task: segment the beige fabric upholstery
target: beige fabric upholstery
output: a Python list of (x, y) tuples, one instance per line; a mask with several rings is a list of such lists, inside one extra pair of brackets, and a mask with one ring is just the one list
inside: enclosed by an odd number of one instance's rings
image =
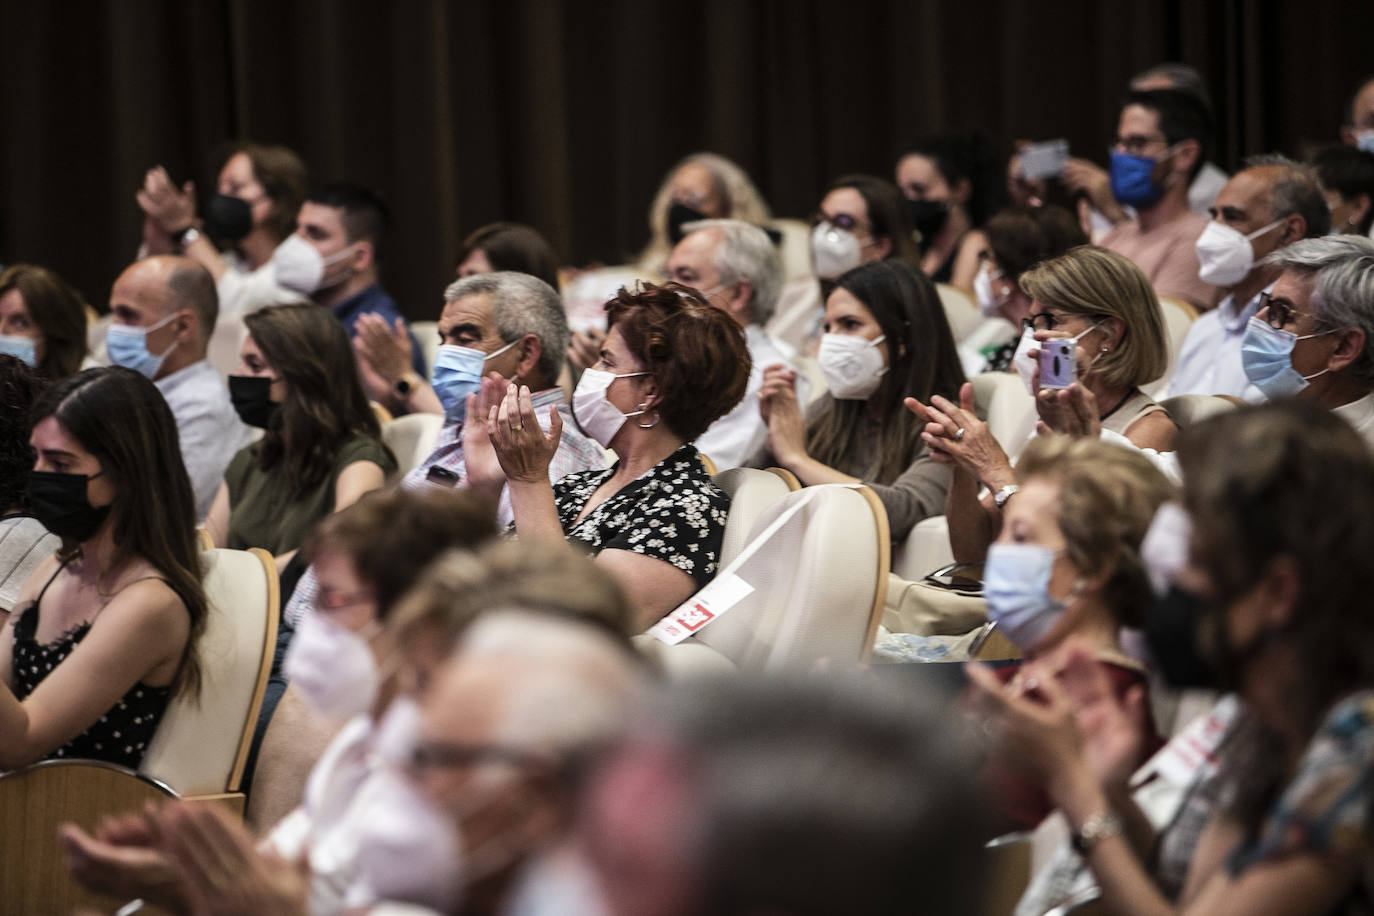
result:
[(1217, 414), (1233, 409), (1237, 406), (1237, 401), (1224, 396), (1212, 395), (1186, 394), (1172, 397), (1161, 402), (1180, 429), (1184, 429), (1196, 422)]
[(637, 649), (662, 671), (663, 676), (670, 681), (687, 681), (717, 676), (723, 676), (738, 672), (736, 665), (722, 654), (708, 646), (691, 639), (676, 645), (667, 645), (647, 633), (631, 638)]
[(418, 413), (396, 418), (382, 428), (382, 440), (396, 456), (397, 468), (395, 475), (398, 479), (417, 466), (432, 452), (443, 423), (443, 417), (437, 414)]
[(767, 471), (741, 467), (731, 469), (713, 476), (714, 483), (731, 497), (720, 561), (722, 568), (734, 559), (746, 543), (756, 520), (773, 504), (785, 498), (791, 490), (783, 477)]
[(180, 795), (204, 795), (237, 792), (275, 649), (279, 607), (278, 580), (272, 557), (260, 548), (247, 551), (216, 549), (202, 553), (205, 569), (204, 585), (210, 608), (200, 646), (202, 685), (198, 699), (183, 694), (173, 698), (143, 760), (139, 773), (167, 784)]
[(949, 539), (948, 523), (945, 515), (927, 517), (916, 524), (904, 542), (894, 551), (892, 565), (894, 574), (908, 580), (916, 581), (936, 570), (954, 562)]
[(936, 285), (940, 300), (943, 307), (955, 342), (961, 341), (983, 323), (984, 319), (976, 303), (968, 294), (949, 284), (941, 283)]
[(768, 222), (768, 227), (781, 233), (783, 237), (779, 250), (782, 264), (784, 282), (805, 278), (814, 281), (811, 261), (810, 240), (811, 231), (807, 222), (799, 219), (779, 218)]
[(1177, 358), (1186, 337), (1198, 314), (1189, 303), (1165, 297), (1160, 297), (1161, 312), (1164, 320), (1168, 349), (1168, 366), (1161, 378), (1140, 387), (1153, 397), (1158, 398), (1166, 391), (1177, 363)]
[(1010, 457), (1014, 458), (1034, 431), (1036, 419), (1035, 403), (1018, 374), (1014, 372), (989, 372), (980, 374), (972, 380), (974, 387), (975, 413), (986, 421), (990, 431)]
[(413, 321), (409, 323), (411, 330), (419, 344), (424, 358), (425, 367), (432, 372), (440, 343), (439, 338), (437, 321)]
[(813, 351), (823, 311), (819, 283), (813, 276), (805, 276), (784, 282), (774, 314), (764, 327), (770, 336), (787, 344), (800, 354), (807, 354)]
[(740, 603), (681, 645), (696, 641), (716, 650), (739, 667), (746, 670), (811, 669), (822, 660), (841, 670), (868, 657), (881, 610), (890, 566), (890, 544), (886, 516), (874, 493), (863, 486), (822, 485), (791, 492), (761, 513), (749, 532), (751, 545), (778, 518), (798, 505), (797, 512), (747, 559), (738, 558), (723, 569), (721, 575), (736, 574), (754, 588)]
[(890, 579), (881, 624), (892, 633), (911, 633), (926, 636), (960, 636), (981, 626), (987, 621), (986, 601), (980, 596), (970, 595), (937, 587), (919, 580), (909, 581), (893, 575)]

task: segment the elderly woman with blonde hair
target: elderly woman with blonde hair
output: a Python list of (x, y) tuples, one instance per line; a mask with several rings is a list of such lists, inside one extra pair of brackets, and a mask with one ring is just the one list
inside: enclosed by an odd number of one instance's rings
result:
[[(1091, 394), (1099, 408), (1100, 427), (1124, 435), (1135, 446), (1162, 452), (1172, 450), (1177, 427), (1166, 411), (1139, 387), (1158, 378), (1166, 370), (1168, 355), (1165, 328), (1157, 297), (1141, 270), (1122, 255), (1096, 246), (1079, 246), (1028, 271), (1020, 278), (1020, 286), (1032, 302), (1014, 362), (1034, 395), (1040, 419), (1039, 432), (1071, 432), (1072, 407), (1083, 402), (1083, 392)], [(1017, 492), (1016, 478), (1006, 445), (997, 441), (974, 412), (972, 384), (961, 388), (959, 405), (935, 396), (927, 406), (909, 398), (906, 406), (927, 422), (923, 436), (936, 460), (956, 468), (945, 506), (954, 557), (962, 562), (980, 562), (1001, 526), (1003, 505)], [(1077, 378), (1066, 388), (1051, 388), (1040, 385), (1039, 345), (1052, 340), (1073, 341)], [(980, 485), (987, 493), (980, 499)]]

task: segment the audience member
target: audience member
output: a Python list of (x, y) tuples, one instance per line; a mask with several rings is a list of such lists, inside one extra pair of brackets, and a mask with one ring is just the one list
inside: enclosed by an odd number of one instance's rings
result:
[(552, 911), (607, 916), (745, 916), (751, 914), (984, 913), (983, 804), (973, 779), (974, 760), (964, 739), (933, 701), (864, 684), (774, 679), (701, 682), (656, 699), (594, 770), (585, 793), (572, 866), (599, 905), (553, 895), (567, 892), (564, 883), (542, 890)]
[[(980, 267), (973, 281), (973, 291), (981, 312), (988, 320), (959, 343), (960, 359), (966, 375), (972, 376), (985, 371), (1013, 371), (1013, 359), (1022, 336), (1019, 331), (1030, 314), (1031, 299), (1020, 286), (1021, 275), (1042, 261), (1058, 256), (1088, 241), (1081, 228), (1071, 214), (1060, 206), (1009, 207), (993, 216), (979, 233), (985, 240), (979, 255)], [(1003, 323), (992, 319), (1001, 319), (1013, 326), (1009, 333)]]
[(573, 401), (574, 420), (593, 439), (620, 457), (611, 470), (574, 473), (550, 486), (548, 467), (561, 439), (562, 419), (552, 407), (546, 433), (534, 410), (529, 386), (510, 384), (502, 404), (489, 406), (485, 429), (499, 461), (499, 472), (486, 465), (479, 475), (471, 451), (466, 456), (471, 481), (492, 491), (504, 482), (509, 487), (517, 534), (526, 540), (565, 538), (586, 547), (623, 587), (634, 610), (636, 631), (646, 628), (711, 580), (717, 570), (730, 498), (711, 482), (692, 442), (743, 398), (751, 365), (744, 332), (723, 310), (707, 305), (694, 291), (671, 282), (663, 286), (644, 284), (638, 292), (623, 290), (607, 304), (608, 332), (598, 362), (583, 374)]
[[(445, 293), (446, 303), (437, 328), (445, 343), (440, 347), (434, 370), (434, 388), (427, 385), (410, 393), (409, 408), (427, 410), (426, 396), (443, 409), (445, 419), (431, 454), (402, 478), (402, 487), (419, 490), (428, 486), (467, 487), (468, 477), (464, 444), (471, 428), (467, 423), (469, 396), (479, 394), (484, 377), (493, 403), (506, 393), (506, 379), (528, 386), (536, 413), (547, 407), (556, 407), (566, 425), (548, 469), (550, 484), (576, 472), (598, 470), (606, 466), (602, 448), (576, 428), (561, 390), (554, 383), (562, 364), (569, 329), (557, 294), (545, 283), (524, 273), (498, 272), (468, 277), (450, 284)], [(314, 571), (306, 570), (287, 604), (285, 619), (294, 624), (314, 599)], [(503, 488), (497, 508), (498, 525), (506, 529), (513, 521), (510, 492)]]
[(1195, 97), (1177, 90), (1153, 90), (1129, 93), (1122, 107), (1110, 173), (1111, 189), (1118, 203), (1135, 208), (1136, 219), (1119, 224), (1101, 238), (1099, 243), (1134, 260), (1160, 295), (1182, 300), (1201, 310), (1211, 309), (1217, 298), (1216, 288), (1198, 278), (1199, 264), (1194, 245), (1207, 222), (1188, 208), (1188, 186), (1200, 169), (1210, 145), (1211, 126), (1209, 113)]
[(744, 329), (752, 365), (744, 398), (728, 413), (712, 424), (696, 441), (697, 448), (723, 470), (743, 465), (763, 444), (768, 431), (757, 409), (757, 395), (762, 385), (765, 366), (790, 366), (792, 349), (774, 339), (763, 329), (775, 307), (782, 283), (780, 256), (767, 235), (760, 229), (738, 220), (704, 220), (684, 225), (685, 236), (674, 248), (668, 260), (669, 279), (697, 290), (705, 301), (724, 310)]
[(921, 268), (936, 283), (949, 283), (972, 295), (974, 277), (978, 268), (977, 255), (987, 244), (979, 229), (999, 207), (1000, 169), (988, 140), (979, 132), (967, 134), (945, 134), (928, 136), (915, 143), (897, 162), (895, 180), (907, 202), (913, 226), (920, 235)]
[(506, 271), (513, 271), (528, 274), (542, 280), (555, 290), (559, 288), (558, 259), (548, 241), (536, 230), (529, 226), (517, 223), (497, 222), (479, 228), (466, 237), (460, 245), (456, 261), (457, 280), (479, 274)]
[[(1141, 271), (1124, 256), (1093, 246), (1080, 246), (1023, 274), (1020, 285), (1034, 302), (1015, 361), (1035, 399), (1043, 430), (1097, 436), (1101, 427), (1114, 431), (1137, 447), (1169, 451), (1178, 429), (1165, 410), (1138, 387), (1159, 377), (1168, 363), (1160, 305)], [(979, 563), (1000, 530), (1002, 505), (1018, 490), (1008, 448), (1017, 455), (1023, 443), (999, 444), (973, 410), (973, 385), (963, 385), (958, 406), (939, 396), (929, 406), (908, 397), (906, 406), (928, 421), (922, 436), (931, 448), (934, 461), (955, 467), (945, 507), (954, 557), (962, 563)], [(1075, 341), (1075, 382), (1065, 391), (1040, 387), (1037, 342), (1062, 338)], [(1081, 392), (1092, 394), (1096, 427), (1090, 431), (1065, 428), (1064, 400)], [(988, 490), (980, 500), (979, 484)]]
[(817, 277), (824, 281), (833, 281), (844, 272), (869, 262), (898, 257), (918, 267), (923, 263), (911, 222), (911, 209), (896, 186), (880, 178), (866, 175), (849, 175), (836, 180), (821, 201), (820, 208), (814, 216), (811, 240), (813, 266)]
[(1339, 132), (1343, 143), (1369, 153), (1374, 153), (1374, 75), (1362, 81), (1351, 97), (1347, 107), (1347, 120)]
[(663, 274), (671, 250), (683, 238), (686, 223), (708, 219), (733, 219), (761, 226), (771, 218), (769, 207), (745, 171), (729, 159), (715, 153), (699, 152), (686, 157), (674, 166), (656, 192), (649, 213), (650, 242), (638, 258), (638, 266), (647, 275), (658, 276)]
[(167, 402), (176, 421), (183, 459), (192, 484), (198, 521), (207, 517), (232, 455), (251, 440), (251, 432), (239, 419), (222, 376), (205, 360), (208, 338), (217, 321), (217, 291), (209, 271), (190, 258), (166, 255), (143, 258), (126, 269), (112, 285), (106, 348), (110, 362), (134, 370), (153, 381)]
[(312, 527), (324, 517), (355, 502), (364, 493), (380, 487), (396, 462), (380, 438), (379, 424), (359, 384), (352, 352), (341, 326), (316, 305), (275, 306), (250, 314), (238, 373), (228, 379), (234, 406), (245, 423), (266, 431), (259, 441), (243, 448), (231, 459), (205, 525), (216, 545), (239, 549), (262, 547), (275, 555), (279, 571), (285, 568)]
[(1290, 401), (1224, 413), (1185, 431), (1181, 443), (1188, 561), (1173, 581), (1172, 600), (1187, 610), (1178, 639), (1159, 646), (1177, 661), (1206, 673), (1214, 684), (1237, 690), (1245, 702), (1244, 729), (1225, 748), (1213, 815), (1201, 832), (1181, 896), (1174, 902), (1161, 892), (1143, 866), (1155, 849), (1155, 830), (1112, 784), (1121, 758), (1137, 751), (1117, 727), (1132, 717), (1099, 682), (1078, 689), (1095, 697), (1092, 717), (1074, 713), (1073, 691), (1060, 688), (1044, 669), (1038, 697), (1017, 697), (983, 669), (969, 671), (993, 712), (988, 726), (1027, 775), (1045, 785), (1064, 815), (1077, 847), (1094, 872), (1106, 908), (1119, 913), (1297, 913), (1357, 912), (1374, 893), (1369, 870), (1370, 805), (1374, 634), (1362, 607), (1374, 584), (1367, 558), (1374, 549), (1374, 529), (1365, 508), (1374, 497), (1374, 473), (1368, 448), (1348, 427), (1313, 405)]
[(233, 146), (218, 174), (216, 192), (208, 201), (202, 218), (198, 217), (194, 184), (188, 181), (179, 190), (161, 165), (149, 171), (136, 197), (145, 217), (143, 236), (147, 254), (185, 254), (209, 270), (217, 285), (220, 312), (207, 349), (209, 362), (222, 374), (228, 374), (236, 364), (244, 333), (243, 316), (265, 306), (305, 300), (279, 282), (272, 260), (277, 247), (295, 231), (297, 214), (306, 195), (307, 173), (301, 158), (288, 147), (247, 142)]
[(40, 563), (60, 546), (59, 538), (47, 531), (29, 506), (26, 484), (28, 473), (33, 466), (33, 453), (29, 443), (31, 428), (30, 409), (47, 385), (46, 380), (21, 360), (7, 354), (0, 354), (0, 611), (7, 615), (15, 606), (21, 588)]
[(34, 265), (15, 264), (0, 272), (0, 353), (16, 357), (35, 369), (49, 381), (61, 381), (81, 370), (87, 359), (87, 305), (79, 293), (54, 272)]
[(1342, 145), (1333, 145), (1322, 150), (1315, 156), (1312, 163), (1321, 181), (1331, 213), (1332, 230), (1337, 232), (1370, 235), (1374, 228), (1374, 152), (1367, 152)]
[(1242, 365), (1242, 341), (1250, 318), (1260, 309), (1262, 294), (1271, 291), (1279, 270), (1260, 263), (1270, 253), (1300, 239), (1325, 235), (1330, 229), (1330, 213), (1313, 170), (1280, 156), (1270, 155), (1247, 159), (1246, 168), (1234, 176), (1217, 197), (1212, 219), (1196, 243), (1202, 278), (1226, 292), (1217, 308), (1203, 315), (1192, 325), (1180, 351), (1168, 391), (1170, 397), (1183, 394), (1216, 394), (1240, 397), (1248, 391), (1257, 399), (1257, 391), (1251, 388)]
[(933, 284), (910, 261), (894, 260), (868, 264), (840, 275), (827, 300), (819, 360), (830, 390), (804, 414), (796, 392), (796, 372), (779, 366), (767, 367), (757, 405), (768, 427), (768, 454), (757, 457), (755, 464), (776, 462), (796, 475), (803, 485), (861, 482), (875, 490), (886, 511), (892, 539), (900, 542), (920, 519), (939, 513), (950, 483), (950, 471), (936, 462), (920, 439), (921, 424), (901, 409), (903, 396), (917, 390), (928, 397), (956, 393), (964, 379), (946, 317)]
[(119, 367), (87, 370), (51, 386), (36, 402), (31, 443), (37, 458), (27, 482), (28, 507), (47, 530), (61, 539), (61, 549), (39, 565), (24, 585), (0, 638), (0, 769), (14, 769), (47, 757), (96, 759), (137, 769), (172, 694), (185, 691), (194, 695), (200, 688), (199, 638), (207, 613), (196, 533), (193, 494), (178, 448), (175, 421), (156, 387), (140, 374)]

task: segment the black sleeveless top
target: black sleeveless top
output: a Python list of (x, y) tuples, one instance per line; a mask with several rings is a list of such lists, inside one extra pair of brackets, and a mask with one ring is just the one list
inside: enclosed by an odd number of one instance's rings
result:
[[(171, 687), (153, 687), (137, 683), (119, 701), (84, 732), (50, 754), (49, 758), (72, 759), (97, 759), (137, 769), (163, 715), (171, 695)], [(65, 566), (65, 561), (43, 587), (36, 600), (19, 611), (14, 628), (12, 663), (16, 698), (21, 702), (32, 693), (48, 674), (68, 656), (90, 629), (91, 622), (80, 623), (47, 645), (36, 641), (39, 606), (48, 587)]]

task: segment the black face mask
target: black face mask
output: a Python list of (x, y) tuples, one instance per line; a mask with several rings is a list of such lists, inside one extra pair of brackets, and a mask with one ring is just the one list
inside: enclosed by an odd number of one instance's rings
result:
[(705, 214), (684, 204), (674, 202), (669, 209), (667, 216), (667, 231), (670, 242), (675, 246), (685, 236), (684, 225), (693, 222), (707, 218)]
[(65, 541), (84, 542), (94, 536), (106, 519), (110, 511), (110, 506), (92, 507), (87, 498), (87, 482), (102, 474), (86, 475), (30, 470), (27, 481), (27, 495), (33, 515), (52, 533)]
[(1207, 609), (1196, 596), (1171, 584), (1165, 596), (1154, 598), (1147, 611), (1144, 631), (1151, 654), (1168, 685), (1179, 689), (1196, 688), (1216, 689), (1222, 685), (1222, 674), (1209, 656), (1201, 647), (1201, 631)]
[(947, 201), (906, 200), (914, 226), (921, 235), (921, 246), (924, 248), (929, 246), (944, 227), (948, 219), (950, 209)]
[(252, 229), (252, 217), (250, 205), (241, 198), (216, 193), (207, 203), (204, 220), (206, 230), (212, 237), (227, 243), (237, 242), (246, 236)]
[(246, 376), (230, 375), (228, 379), (228, 387), (232, 403), (241, 420), (248, 425), (266, 430), (278, 414), (281, 405), (271, 400), (271, 390), (272, 379), (260, 376)]

